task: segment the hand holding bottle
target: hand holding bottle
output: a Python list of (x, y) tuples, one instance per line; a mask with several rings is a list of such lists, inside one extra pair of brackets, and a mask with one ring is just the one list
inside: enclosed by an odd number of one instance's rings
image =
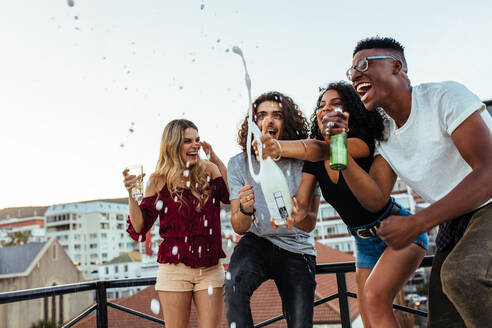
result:
[[(325, 140), (329, 142), (329, 136), (332, 135), (338, 134), (349, 131), (348, 125), (349, 119), (349, 112), (339, 112), (335, 111), (327, 112), (321, 111), (317, 113), (318, 123), (321, 122), (319, 125), (320, 131)], [(325, 139), (328, 138), (328, 140)]]
[[(263, 159), (270, 157), (275, 161), (280, 160), (282, 154), (281, 147), (278, 141), (271, 136), (268, 132), (266, 124), (262, 128), (262, 132), (261, 141), (263, 149), (262, 156), (263, 154)], [(259, 154), (257, 147), (257, 142), (254, 140), (252, 144), (255, 151), (255, 154), (258, 158)]]
[[(286, 218), (287, 222), (287, 228), (291, 231), (293, 227), (295, 222), (295, 218), (298, 217), (299, 211), (298, 203), (295, 197), (293, 197), (292, 200), (293, 203), (292, 214), (290, 215)], [(276, 224), (272, 216), (270, 219), (270, 223), (273, 229), (275, 230), (279, 228), (280, 226)]]
[(248, 182), (246, 182), (245, 186), (244, 186), (238, 190), (238, 195), (240, 204), (243, 210), (250, 213), (254, 211), (254, 207), (255, 201), (254, 193), (252, 185)]

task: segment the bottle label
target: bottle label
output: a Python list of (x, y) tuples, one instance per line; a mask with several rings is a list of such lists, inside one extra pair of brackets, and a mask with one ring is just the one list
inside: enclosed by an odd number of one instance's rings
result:
[(269, 193), (265, 195), (265, 199), (267, 203), (268, 208), (273, 220), (276, 225), (287, 225), (287, 218), (289, 215), (289, 206), (286, 202), (283, 196), (281, 191), (276, 191), (278, 192)]

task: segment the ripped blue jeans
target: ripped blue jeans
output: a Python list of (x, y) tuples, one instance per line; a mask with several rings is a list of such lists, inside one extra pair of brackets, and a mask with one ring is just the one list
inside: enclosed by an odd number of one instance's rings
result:
[(226, 313), (226, 317), (229, 325), (237, 328), (254, 327), (250, 305), (250, 299), (254, 291), (264, 282), (270, 279), (274, 280), (282, 301), (282, 310), (286, 318), (288, 328), (308, 328), (313, 326), (313, 311), (314, 293), (316, 285), (315, 274), (316, 261), (314, 256), (289, 252), (252, 233), (247, 233), (241, 239), (235, 248), (228, 269), (231, 279), (225, 279), (224, 290)]

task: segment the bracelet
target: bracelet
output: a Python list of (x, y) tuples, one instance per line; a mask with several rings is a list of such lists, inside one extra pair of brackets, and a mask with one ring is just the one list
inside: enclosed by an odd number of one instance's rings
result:
[(304, 152), (307, 152), (307, 148), (306, 144), (304, 140), (301, 140), (302, 143), (304, 147)]
[(253, 216), (255, 214), (256, 210), (257, 209), (253, 208), (253, 212), (246, 212), (243, 208), (241, 202), (240, 205), (240, 212), (245, 215), (248, 216)]
[(279, 142), (277, 141), (279, 140), (273, 139), (272, 139), (278, 146), (280, 150), (280, 152), (277, 158), (272, 158), (275, 162), (279, 161), (281, 159), (282, 155), (282, 148)]

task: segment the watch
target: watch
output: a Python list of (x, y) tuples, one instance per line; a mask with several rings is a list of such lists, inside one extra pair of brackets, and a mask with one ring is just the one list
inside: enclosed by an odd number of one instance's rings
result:
[(253, 212), (246, 212), (243, 208), (241, 202), (240, 204), (240, 212), (244, 214), (244, 215), (251, 216), (255, 214), (256, 211), (253, 207)]

